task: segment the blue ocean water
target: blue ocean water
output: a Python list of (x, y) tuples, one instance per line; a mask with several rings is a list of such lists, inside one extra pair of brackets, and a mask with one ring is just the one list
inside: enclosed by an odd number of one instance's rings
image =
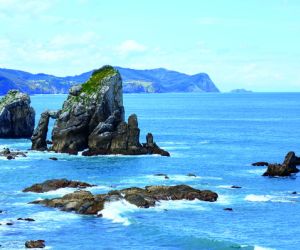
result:
[[(258, 249), (300, 249), (300, 240), (298, 236), (300, 229), (300, 195), (292, 195), (293, 190), (300, 192), (298, 176), (287, 178), (273, 178), (261, 177), (266, 167), (252, 167), (250, 163), (258, 161), (281, 162), (288, 151), (292, 150), (300, 153), (300, 93), (253, 93), (251, 94), (132, 94), (124, 95), (124, 99), (127, 116), (134, 112), (138, 115), (141, 132), (141, 141), (145, 141), (145, 134), (151, 130), (157, 143), (171, 153), (171, 158), (156, 156), (113, 156), (85, 157), (51, 153), (29, 152), (27, 157), (10, 161), (0, 158), (0, 210), (4, 211), (0, 216), (0, 249), (24, 249), (24, 241), (32, 239), (44, 239), (48, 249)], [(55, 178), (64, 178), (85, 181), (99, 186), (88, 189), (94, 193), (104, 193), (110, 190), (134, 186), (187, 184), (200, 189), (209, 189), (218, 193), (220, 197), (216, 203), (209, 203), (198, 201), (171, 201), (161, 202), (157, 207), (148, 209), (137, 208), (125, 202), (115, 202), (106, 205), (102, 218), (78, 215), (27, 203), (36, 199), (60, 196), (75, 190), (70, 189), (53, 191), (45, 194), (21, 193), (22, 189), (33, 184)], [(32, 95), (32, 104), (37, 112), (37, 120), (44, 109), (59, 109), (66, 95)], [(25, 150), (30, 148), (30, 140), (0, 140), (0, 147)], [(16, 221), (20, 217), (35, 218), (35, 222)], [(168, 180), (153, 174), (168, 173)], [(239, 185), (242, 189), (230, 189), (230, 185)], [(2, 225), (10, 220), (15, 224), (11, 226)], [(47, 158), (57, 156), (58, 161), (52, 161)], [(195, 173), (197, 177), (188, 177), (187, 173)], [(227, 207), (233, 208), (233, 212), (223, 211)]]

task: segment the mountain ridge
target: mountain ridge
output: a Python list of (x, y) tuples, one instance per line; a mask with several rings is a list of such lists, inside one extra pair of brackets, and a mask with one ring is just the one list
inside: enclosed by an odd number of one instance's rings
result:
[[(116, 66), (115, 68), (120, 71), (123, 81), (123, 89), (124, 93), (157, 93), (180, 92), (219, 92), (219, 90), (210, 78), (208, 74), (204, 73), (199, 73), (194, 75), (190, 75), (172, 70), (161, 68), (143, 70), (126, 68)], [(91, 75), (93, 70), (77, 75), (64, 77), (41, 73), (33, 74), (25, 71), (12, 69), (0, 68), (0, 95), (4, 95), (11, 89), (16, 89), (29, 94), (49, 94), (68, 93), (71, 86), (85, 82)]]

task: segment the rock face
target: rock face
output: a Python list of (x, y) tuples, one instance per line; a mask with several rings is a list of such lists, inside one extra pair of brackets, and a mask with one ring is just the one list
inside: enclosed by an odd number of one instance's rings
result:
[(296, 166), (300, 165), (300, 158), (296, 156), (294, 152), (289, 152), (286, 156), (283, 163), (281, 164), (268, 164), (268, 166), (267, 171), (262, 175), (265, 176), (290, 176), (291, 174), (299, 172), (299, 170)]
[(34, 204), (42, 204), (51, 207), (59, 208), (63, 211), (74, 211), (79, 214), (96, 215), (104, 208), (105, 202), (120, 200), (124, 200), (124, 199), (130, 203), (142, 208), (148, 208), (154, 206), (159, 200), (180, 200), (184, 199), (189, 200), (194, 200), (196, 199), (211, 202), (217, 201), (218, 195), (210, 190), (198, 190), (186, 185), (179, 185), (175, 186), (148, 186), (143, 189), (134, 187), (121, 190), (110, 191), (108, 194), (104, 194), (94, 195), (87, 191), (75, 191), (74, 193), (68, 194), (60, 198), (40, 200), (32, 202)]
[(39, 121), (38, 125), (34, 131), (32, 137), (31, 136), (32, 146), (31, 150), (37, 150), (42, 151), (47, 150), (47, 139), (48, 127), (50, 118), (56, 119), (58, 117), (59, 113), (59, 111), (49, 111), (47, 110), (41, 114), (41, 117)]
[(34, 128), (35, 117), (35, 113), (34, 109), (30, 105), (30, 97), (26, 94), (20, 92), (16, 90), (10, 90), (7, 95), (0, 100), (0, 138), (30, 138), (33, 132)]
[(83, 188), (95, 186), (88, 183), (77, 181), (73, 181), (65, 179), (54, 179), (52, 180), (48, 180), (42, 183), (35, 184), (30, 187), (24, 189), (23, 192), (29, 192), (42, 193), (50, 191), (59, 189), (60, 188), (67, 188), (65, 187), (72, 188)]
[[(160, 154), (169, 157), (169, 153), (161, 149), (154, 143), (152, 134), (148, 134), (147, 139), (147, 143), (143, 144), (139, 143), (140, 130), (138, 127), (138, 120), (135, 114), (129, 116), (127, 124), (125, 121), (125, 114), (123, 102), (122, 80), (118, 71), (110, 66), (105, 66), (94, 72), (89, 80), (83, 84), (74, 86), (70, 89), (69, 95), (61, 110), (57, 112), (57, 118), (52, 133), (52, 140), (53, 144), (51, 149), (57, 152), (76, 154), (80, 151), (86, 150), (83, 154), (87, 156), (103, 154), (126, 154), (130, 155), (149, 154)], [(38, 127), (36, 129), (32, 138), (32, 149), (43, 150), (47, 149), (46, 137), (49, 119), (49, 114), (46, 112), (42, 114)]]

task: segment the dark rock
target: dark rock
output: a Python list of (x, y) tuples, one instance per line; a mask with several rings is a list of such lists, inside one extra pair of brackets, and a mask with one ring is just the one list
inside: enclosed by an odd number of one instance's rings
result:
[(9, 160), (15, 159), (15, 158), (20, 156), (23, 157), (27, 157), (25, 153), (20, 151), (11, 151), (10, 149), (6, 148), (4, 149), (2, 150), (4, 151), (0, 151), (0, 156), (6, 157)]
[(46, 144), (48, 145), (52, 145), (54, 143), (50, 140), (46, 140)]
[(55, 157), (51, 157), (48, 159), (56, 161), (59, 159)]
[(187, 174), (187, 176), (192, 177), (198, 177), (194, 174), (191, 173)]
[(252, 163), (252, 166), (268, 166), (269, 163), (267, 162), (255, 162), (257, 163)]
[(294, 152), (289, 152), (285, 157), (284, 162), (281, 164), (269, 164), (267, 170), (263, 175), (264, 176), (270, 176), (272, 177), (277, 176), (281, 177), (290, 176), (291, 174), (298, 173), (299, 171), (296, 166), (300, 165), (300, 158), (296, 156)]
[(30, 97), (26, 94), (20, 92), (16, 90), (10, 90), (7, 95), (0, 100), (0, 138), (30, 138), (33, 132), (34, 128), (35, 117), (35, 113), (34, 109), (30, 105)]
[(11, 155), (8, 155), (7, 158), (9, 160), (11, 160), (15, 158)]
[(14, 224), (12, 222), (8, 222), (7, 221), (6, 225), (10, 226)]
[[(128, 123), (125, 122), (125, 113), (123, 104), (122, 80), (118, 71), (110, 66), (104, 66), (101, 69), (94, 71), (90, 79), (82, 85), (75, 86), (71, 88), (67, 99), (64, 103), (61, 111), (52, 117), (57, 118), (52, 132), (52, 144), (51, 151), (76, 154), (80, 151), (85, 150), (83, 154), (85, 156), (112, 154), (137, 155), (146, 154), (159, 154), (165, 156), (171, 156), (168, 152), (161, 149), (154, 143), (151, 133), (152, 139), (148, 138), (146, 143), (142, 145), (139, 141), (140, 131), (138, 127), (138, 120), (135, 114), (130, 115), (128, 119)], [(39, 150), (43, 150), (47, 149), (46, 137), (50, 114), (47, 110), (42, 116), (32, 138), (32, 149)]]
[(26, 241), (25, 243), (25, 247), (28, 248), (44, 248), (45, 246), (45, 241), (43, 240), (29, 240), (31, 241)]
[(242, 188), (242, 187), (234, 185), (230, 187), (233, 189), (238, 189)]
[(294, 195), (296, 195), (298, 193), (295, 191), (291, 193)]
[(233, 211), (233, 209), (231, 208), (225, 208), (222, 210), (229, 211)]
[(17, 220), (21, 221), (20, 220), (31, 222), (34, 222), (35, 220), (31, 218), (18, 218)]
[(155, 206), (156, 202), (162, 200), (180, 200), (184, 199), (189, 200), (193, 200), (197, 199), (205, 201), (213, 202), (217, 200), (218, 196), (216, 193), (208, 190), (198, 190), (186, 185), (179, 185), (175, 186), (148, 186), (143, 189), (135, 187), (119, 190), (110, 191), (108, 194), (94, 195), (87, 191), (75, 191), (74, 193), (68, 194), (60, 198), (48, 199), (31, 202), (33, 204), (41, 204), (50, 207), (58, 208), (63, 211), (73, 211), (80, 214), (84, 214), (97, 215), (104, 207), (105, 202), (110, 202), (120, 200), (125, 200), (132, 204), (142, 208), (147, 208)]
[(1, 214), (5, 211), (2, 210), (0, 210), (0, 214)]
[(169, 179), (168, 175), (164, 174), (155, 174), (155, 176), (161, 176), (165, 178), (165, 179)]
[(59, 189), (60, 188), (67, 188), (65, 187), (72, 188), (81, 188), (92, 187), (93, 185), (83, 182), (77, 181), (73, 181), (65, 179), (55, 179), (51, 180), (48, 180), (42, 183), (35, 184), (32, 186), (24, 189), (23, 192), (29, 192), (42, 193), (50, 191)]
[(57, 118), (60, 113), (60, 111), (50, 111), (48, 110), (44, 112), (41, 115), (38, 125), (34, 131), (32, 137), (31, 136), (32, 145), (31, 149), (34, 150), (43, 151), (47, 150), (47, 140), (48, 127), (50, 118), (54, 118), (53, 119)]

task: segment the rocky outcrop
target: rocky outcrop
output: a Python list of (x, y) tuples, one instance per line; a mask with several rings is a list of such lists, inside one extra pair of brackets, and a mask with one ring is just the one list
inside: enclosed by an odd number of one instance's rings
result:
[(179, 185), (175, 186), (148, 186), (143, 189), (135, 187), (119, 190), (111, 191), (107, 194), (93, 195), (91, 192), (82, 190), (69, 194), (59, 198), (40, 200), (32, 202), (34, 204), (42, 204), (46, 206), (58, 208), (63, 211), (73, 211), (80, 214), (96, 215), (103, 210), (105, 202), (120, 200), (124, 200), (138, 207), (147, 208), (155, 206), (156, 202), (163, 200), (194, 200), (196, 199), (211, 202), (217, 201), (218, 195), (210, 190), (198, 190), (186, 185)]
[(279, 176), (283, 177), (285, 176), (289, 176), (292, 174), (297, 173), (300, 171), (299, 170), (296, 166), (300, 165), (300, 157), (297, 157), (294, 152), (289, 152), (286, 156), (282, 164), (268, 164), (268, 166), (267, 171), (262, 175), (265, 176), (272, 176), (270, 177)]
[(16, 90), (10, 90), (7, 95), (0, 100), (0, 138), (30, 138), (33, 132), (34, 128), (35, 117), (35, 113), (34, 109), (30, 105), (30, 97), (26, 94), (20, 92)]
[(42, 183), (35, 184), (30, 187), (24, 189), (23, 192), (29, 192), (42, 193), (50, 191), (59, 189), (60, 188), (83, 188), (95, 186), (88, 183), (77, 181), (73, 181), (65, 179), (54, 179), (52, 180), (48, 180)]
[[(74, 86), (70, 89), (68, 98), (64, 103), (62, 109), (57, 114), (57, 118), (52, 133), (52, 145), (51, 150), (64, 153), (76, 154), (80, 151), (86, 150), (83, 155), (87, 156), (103, 154), (125, 154), (129, 155), (152, 154), (157, 154), (169, 156), (169, 153), (159, 148), (153, 140), (152, 134), (147, 134), (147, 143), (141, 144), (139, 140), (140, 132), (138, 125), (138, 120), (135, 114), (129, 116), (127, 124), (125, 121), (125, 114), (123, 102), (122, 80), (118, 71), (110, 66), (105, 66), (94, 72), (89, 80), (83, 84)], [(32, 138), (32, 149), (43, 150), (47, 149), (46, 138), (47, 130), (49, 119), (49, 113), (43, 113), (39, 124)]]
[(9, 160), (15, 159), (15, 158), (20, 156), (23, 157), (27, 157), (26, 153), (19, 151), (12, 151), (8, 148), (4, 148), (1, 152), (0, 150), (0, 156), (5, 157)]
[(31, 149), (34, 150), (43, 151), (47, 150), (47, 139), (48, 127), (50, 118), (55, 119), (57, 119), (59, 115), (59, 111), (48, 111), (48, 110), (44, 112), (41, 115), (38, 125), (34, 131), (32, 137), (31, 136), (32, 145)]
[(45, 248), (45, 241), (43, 240), (29, 240), (31, 241), (26, 241), (25, 243), (25, 247), (28, 248)]

